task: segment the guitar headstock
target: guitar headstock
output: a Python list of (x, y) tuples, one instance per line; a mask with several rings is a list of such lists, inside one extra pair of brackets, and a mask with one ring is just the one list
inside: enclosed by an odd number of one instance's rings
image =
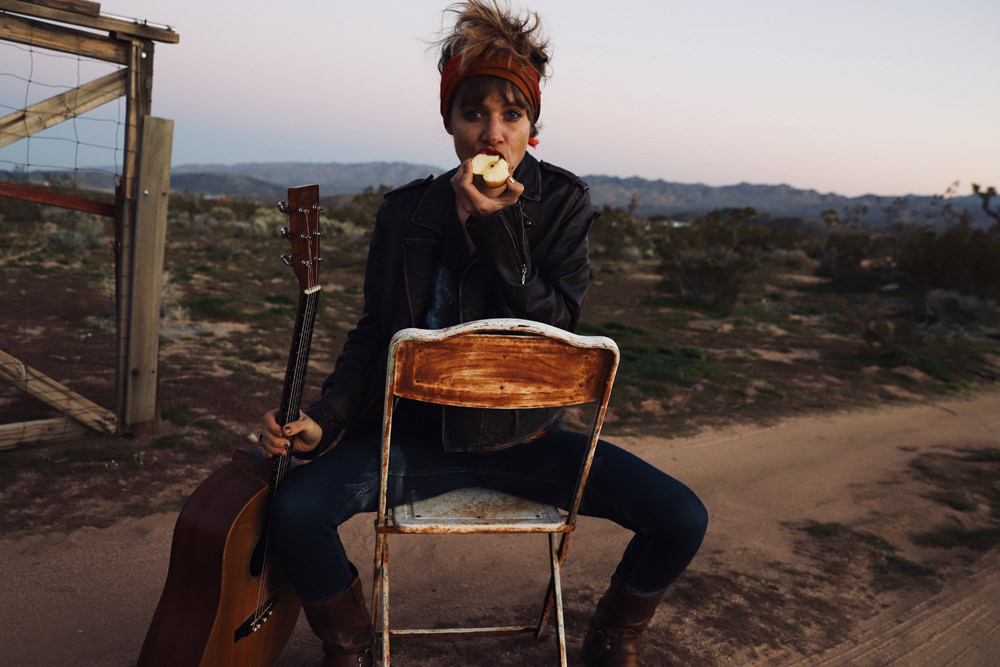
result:
[(320, 255), (320, 239), (323, 235), (319, 229), (319, 214), (322, 208), (319, 204), (319, 191), (318, 184), (288, 188), (288, 200), (279, 202), (279, 210), (288, 215), (289, 225), (281, 230), (282, 236), (291, 241), (292, 254), (282, 254), (282, 260), (293, 268), (303, 292), (319, 288), (318, 276), (319, 264), (324, 260)]

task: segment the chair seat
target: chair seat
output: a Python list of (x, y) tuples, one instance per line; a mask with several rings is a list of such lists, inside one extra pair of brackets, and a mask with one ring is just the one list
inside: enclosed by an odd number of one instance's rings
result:
[(398, 532), (409, 533), (432, 532), (457, 533), (472, 532), (481, 533), (544, 532), (560, 531), (565, 529), (565, 520), (556, 507), (486, 488), (469, 487), (456, 490), (424, 500), (402, 504), (390, 510), (388, 521)]

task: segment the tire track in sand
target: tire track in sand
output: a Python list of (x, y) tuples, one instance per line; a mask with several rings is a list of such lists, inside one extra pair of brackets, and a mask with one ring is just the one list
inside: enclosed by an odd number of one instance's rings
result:
[(933, 665), (990, 666), (1000, 664), (1000, 555), (990, 552), (969, 575), (955, 582), (947, 589), (912, 606), (899, 605), (878, 615), (860, 635), (837, 647), (828, 650), (819, 655), (785, 664), (815, 667), (838, 665), (866, 666), (905, 665)]

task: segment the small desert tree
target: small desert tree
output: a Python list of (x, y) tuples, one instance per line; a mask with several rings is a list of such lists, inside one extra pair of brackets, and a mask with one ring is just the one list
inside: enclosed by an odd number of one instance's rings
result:
[(981, 206), (985, 213), (997, 222), (994, 227), (1000, 227), (1000, 209), (994, 210), (990, 208), (990, 200), (998, 194), (994, 186), (990, 186), (984, 189), (978, 184), (972, 184), (973, 193), (981, 198)]
[(622, 259), (630, 249), (635, 249), (641, 254), (646, 249), (647, 243), (641, 220), (635, 216), (631, 206), (629, 212), (621, 209), (604, 206), (599, 209), (600, 214), (590, 231), (589, 239), (591, 256), (597, 258)]
[(669, 289), (687, 299), (727, 304), (735, 303), (743, 288), (745, 276), (756, 264), (756, 257), (742, 246), (742, 233), (745, 223), (757, 215), (753, 208), (738, 209), (716, 210), (687, 224), (665, 222), (658, 226), (653, 235), (654, 250), (661, 260), (661, 272)]

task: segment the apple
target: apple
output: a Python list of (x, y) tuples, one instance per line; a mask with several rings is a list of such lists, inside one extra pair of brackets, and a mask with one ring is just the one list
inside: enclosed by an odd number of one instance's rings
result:
[(480, 153), (473, 158), (471, 164), (474, 177), (474, 181), (490, 189), (502, 187), (510, 177), (509, 165), (502, 156)]

